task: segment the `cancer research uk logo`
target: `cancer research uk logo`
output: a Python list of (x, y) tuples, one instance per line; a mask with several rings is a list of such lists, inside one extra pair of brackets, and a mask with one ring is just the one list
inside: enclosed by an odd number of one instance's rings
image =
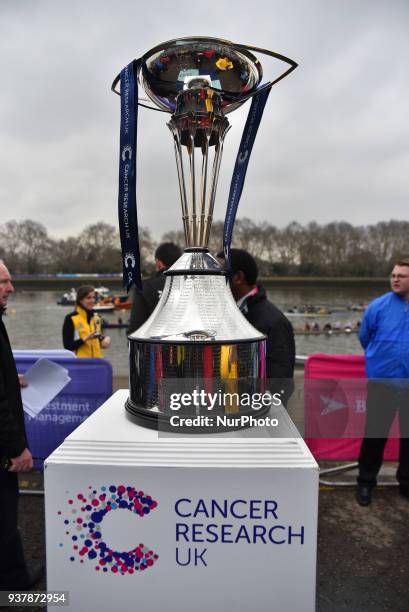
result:
[[(140, 572), (152, 567), (158, 558), (157, 554), (142, 543), (127, 551), (113, 550), (103, 538), (103, 522), (107, 514), (118, 511), (128, 510), (140, 518), (146, 517), (158, 506), (158, 502), (148, 495), (132, 486), (113, 485), (101, 486), (99, 490), (90, 486), (86, 494), (79, 493), (75, 496), (68, 498), (67, 502), (68, 508), (64, 517), (65, 535), (70, 538), (72, 549), (70, 562), (93, 562), (97, 571), (117, 573), (122, 575)], [(58, 516), (63, 516), (63, 511), (58, 511)]]
[(131, 160), (132, 158), (132, 149), (131, 145), (125, 145), (122, 150), (122, 155), (121, 153), (122, 161), (125, 162), (127, 160)]
[(135, 267), (136, 263), (135, 256), (130, 252), (126, 252), (124, 256), (124, 263), (126, 268), (129, 268), (130, 265), (133, 269)]

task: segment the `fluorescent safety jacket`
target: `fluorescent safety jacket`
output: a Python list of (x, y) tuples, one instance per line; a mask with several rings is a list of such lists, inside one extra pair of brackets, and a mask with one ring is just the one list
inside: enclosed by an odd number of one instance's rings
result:
[(366, 364), (366, 371), (368, 378), (385, 379), (383, 378), (408, 379), (408, 381), (402, 382), (402, 386), (408, 386), (409, 380), (409, 302), (392, 292), (390, 292), (381, 296), (370, 303), (367, 309), (360, 329), (359, 338), (362, 345), (365, 350)]
[(91, 311), (88, 311), (81, 306), (77, 306), (76, 311), (66, 316), (63, 328), (63, 339), (64, 347), (75, 352), (77, 357), (103, 357), (100, 344), (100, 339), (96, 338), (84, 342), (83, 339), (91, 333), (101, 333), (101, 320), (99, 316)]

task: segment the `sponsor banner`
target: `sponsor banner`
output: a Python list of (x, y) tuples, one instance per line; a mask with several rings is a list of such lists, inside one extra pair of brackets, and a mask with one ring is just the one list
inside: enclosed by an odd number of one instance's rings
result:
[[(25, 414), (25, 422), (29, 446), (35, 460), (35, 468), (42, 467), (43, 462), (64, 440), (73, 431), (112, 395), (112, 365), (104, 359), (94, 359), (47, 355), (48, 359), (54, 361), (68, 370), (71, 380), (65, 388), (34, 418)], [(23, 374), (43, 355), (37, 354), (23, 355), (16, 354), (15, 358), (18, 372)]]
[[(285, 461), (277, 468), (208, 468), (120, 465), (110, 465), (108, 456), (105, 463), (76, 464), (48, 463), (45, 476), (47, 536), (47, 587), (55, 589), (63, 577), (63, 587), (70, 592), (70, 609), (76, 612), (112, 609), (112, 601), (120, 601), (122, 609), (130, 609), (141, 601), (146, 612), (168, 609), (186, 612), (193, 610), (268, 610), (274, 593), (274, 606), (276, 610), (312, 612), (315, 608), (317, 472), (316, 466), (286, 468)], [(292, 587), (297, 576), (297, 590)], [(231, 452), (240, 456), (240, 449)]]
[[(371, 381), (369, 388), (365, 372), (365, 356), (314, 354), (309, 357), (305, 365), (304, 405), (305, 439), (316, 459), (328, 459), (351, 460), (358, 458), (362, 437), (389, 437), (384, 453), (384, 460), (396, 460), (399, 453), (399, 437), (409, 437), (407, 420), (399, 427), (399, 411), (403, 414), (408, 401), (407, 380), (381, 380)], [(366, 409), (368, 390), (372, 386), (374, 401), (371, 419), (366, 429)], [(385, 417), (388, 422), (385, 430)]]
[(135, 59), (122, 70), (120, 75), (121, 87), (121, 113), (120, 136), (118, 209), (119, 224), (123, 264), (123, 284), (128, 290), (133, 282), (137, 287), (142, 288), (140, 265), (140, 256), (136, 196), (136, 181), (137, 128), (138, 114), (138, 86), (137, 77), (138, 63)]

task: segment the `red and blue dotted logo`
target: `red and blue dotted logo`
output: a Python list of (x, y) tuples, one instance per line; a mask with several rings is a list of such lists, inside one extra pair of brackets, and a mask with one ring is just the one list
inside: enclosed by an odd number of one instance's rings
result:
[[(65, 534), (71, 538), (72, 553), (69, 561), (83, 563), (88, 560), (94, 562), (96, 571), (117, 573), (123, 575), (141, 572), (153, 566), (159, 556), (142, 543), (130, 550), (124, 551), (113, 550), (103, 538), (102, 529), (103, 520), (110, 513), (120, 510), (127, 510), (142, 518), (148, 516), (159, 504), (150, 496), (132, 486), (116, 485), (103, 486), (98, 490), (90, 486), (86, 494), (79, 493), (74, 497), (67, 500), (69, 514), (64, 516)], [(63, 511), (59, 511), (57, 515), (63, 515)]]

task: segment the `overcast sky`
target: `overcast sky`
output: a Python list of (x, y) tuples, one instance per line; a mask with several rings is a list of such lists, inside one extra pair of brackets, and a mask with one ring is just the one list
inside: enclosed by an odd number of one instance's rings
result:
[[(0, 222), (32, 218), (44, 224), (52, 236), (59, 237), (75, 234), (87, 224), (100, 220), (116, 224), (119, 133), (119, 98), (110, 92), (110, 83), (123, 66), (160, 42), (181, 36), (208, 35), (268, 48), (298, 61), (299, 68), (273, 88), (256, 141), (238, 214), (282, 227), (294, 219), (300, 222), (343, 220), (359, 225), (383, 220), (408, 218), (409, 172), (409, 0), (270, 0), (197, 2), (177, 0), (171, 2), (79, 0), (0, 0), (0, 73), (2, 83), (0, 101)], [(181, 228), (180, 206), (172, 141), (165, 114), (141, 110), (138, 139), (138, 212), (141, 225), (149, 227), (156, 239), (166, 230)], [(226, 139), (214, 217), (223, 219), (232, 170), (248, 107), (229, 115), (233, 125)], [(260, 56), (267, 77), (273, 67)]]

